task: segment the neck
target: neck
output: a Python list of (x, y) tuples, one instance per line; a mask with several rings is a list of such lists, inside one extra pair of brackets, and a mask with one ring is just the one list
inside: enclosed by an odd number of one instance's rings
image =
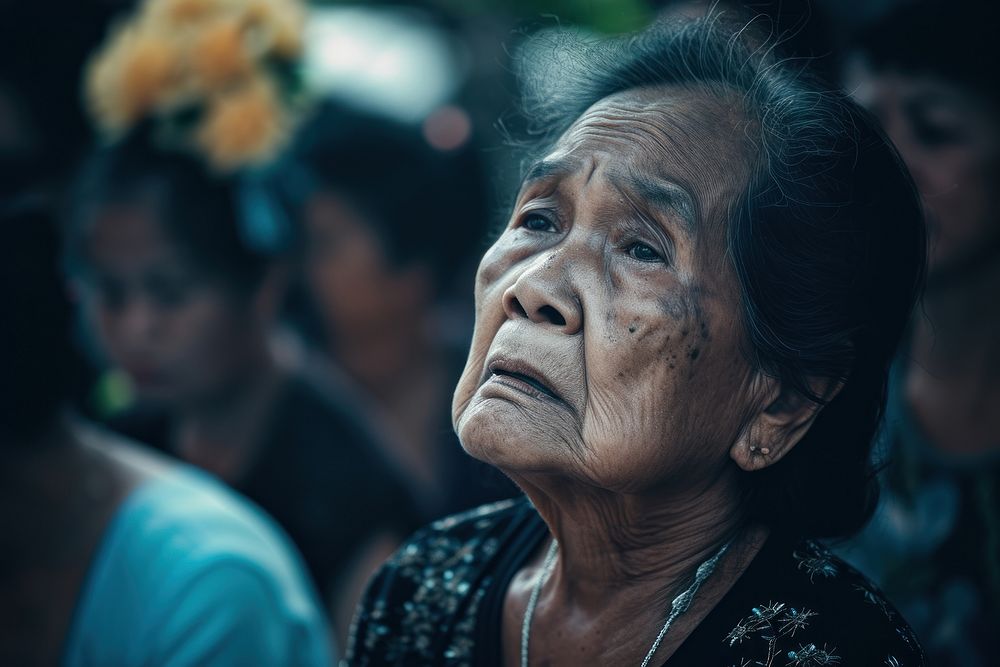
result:
[(1000, 260), (981, 267), (972, 275), (967, 275), (962, 282), (936, 283), (932, 275), (915, 321), (912, 346), (914, 361), (925, 368), (942, 370), (951, 374), (984, 373), (996, 377), (1000, 371), (1000, 351), (995, 344), (1000, 335), (1000, 311), (996, 307), (997, 296), (1000, 292)]
[(739, 531), (742, 523), (735, 486), (721, 480), (700, 489), (679, 492), (661, 491), (646, 494), (624, 495), (589, 488), (540, 486), (519, 481), (559, 544), (559, 559), (549, 584), (565, 602), (580, 610), (598, 612), (609, 607), (609, 592), (643, 606), (652, 603), (661, 608), (689, 585), (697, 567), (716, 553), (722, 545)]
[(246, 373), (214, 399), (183, 407), (177, 414), (175, 436), (177, 453), (184, 459), (209, 470), (230, 481), (234, 481), (244, 467), (252, 451), (259, 441), (284, 378), (284, 373), (268, 354), (257, 363), (251, 364)]

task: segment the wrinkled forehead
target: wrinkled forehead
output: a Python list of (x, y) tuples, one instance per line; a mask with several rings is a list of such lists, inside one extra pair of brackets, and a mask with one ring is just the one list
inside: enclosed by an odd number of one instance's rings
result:
[(585, 111), (562, 136), (547, 156), (532, 167), (525, 180), (562, 173), (570, 174), (583, 169), (605, 169), (610, 177), (623, 176), (632, 182), (672, 183), (678, 185), (675, 200), (680, 207), (687, 206), (694, 221), (711, 222), (719, 220), (747, 185), (754, 148), (748, 137), (749, 124), (737, 97), (713, 92), (664, 86), (626, 91), (604, 98)]

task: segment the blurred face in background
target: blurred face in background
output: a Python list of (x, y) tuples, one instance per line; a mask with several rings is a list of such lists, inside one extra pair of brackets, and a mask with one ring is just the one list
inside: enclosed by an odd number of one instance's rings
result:
[(909, 74), (890, 69), (876, 71), (858, 59), (849, 69), (846, 88), (878, 117), (912, 173), (924, 203), (930, 235), (929, 271), (931, 280), (942, 272), (961, 267), (969, 260), (1000, 243), (1000, 120), (996, 103), (983, 94), (929, 75)]
[(361, 213), (344, 197), (322, 190), (310, 199), (305, 210), (305, 226), (307, 233), (306, 279), (309, 290), (326, 328), (335, 337), (358, 338), (377, 334), (406, 324), (418, 316), (429, 295), (427, 273), (418, 266), (402, 267), (394, 266), (377, 234)]
[(138, 204), (100, 206), (90, 221), (86, 238), (89, 265), (81, 287), (87, 314), (110, 361), (128, 374), (141, 398), (176, 407), (210, 401), (241, 381), (257, 349), (254, 333), (257, 329), (251, 296), (242, 296), (221, 281), (205, 274), (170, 238), (151, 208)]

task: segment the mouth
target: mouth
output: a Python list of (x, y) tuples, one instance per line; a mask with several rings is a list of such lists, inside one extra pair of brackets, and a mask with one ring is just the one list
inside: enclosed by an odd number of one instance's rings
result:
[(505, 360), (492, 361), (488, 366), (488, 378), (539, 398), (543, 396), (556, 401), (563, 402), (560, 396), (541, 379), (536, 371), (520, 363), (516, 363)]

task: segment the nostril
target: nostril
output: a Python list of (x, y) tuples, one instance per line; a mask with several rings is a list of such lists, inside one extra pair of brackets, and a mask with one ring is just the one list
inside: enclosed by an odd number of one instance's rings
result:
[(525, 310), (517, 298), (513, 297), (511, 300), (511, 306), (518, 315), (526, 319), (529, 318)]
[(554, 325), (563, 326), (567, 323), (565, 319), (557, 309), (549, 305), (544, 305), (539, 310), (539, 314)]

